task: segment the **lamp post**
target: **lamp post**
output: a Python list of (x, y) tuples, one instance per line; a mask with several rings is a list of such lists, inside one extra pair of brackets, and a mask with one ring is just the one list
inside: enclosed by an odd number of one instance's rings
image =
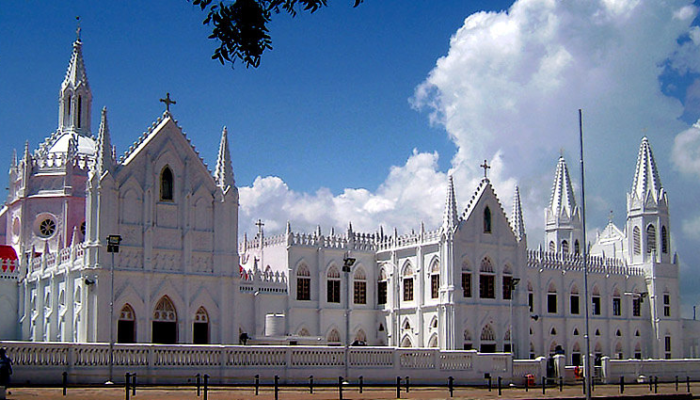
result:
[(119, 246), (122, 239), (120, 235), (109, 235), (107, 238), (107, 252), (111, 254), (110, 279), (110, 320), (109, 327), (110, 331), (109, 336), (109, 379), (105, 384), (113, 384), (113, 365), (114, 329), (114, 263), (114, 253), (119, 253)]
[(509, 284), (510, 292), (509, 306), (510, 310), (510, 325), (509, 329), (510, 337), (511, 352), (514, 358), (516, 356), (515, 349), (515, 336), (513, 330), (513, 299), (516, 288), (520, 281), (520, 278), (512, 278)]
[(350, 275), (351, 269), (357, 259), (349, 257), (349, 252), (345, 254), (343, 260), (343, 267), (342, 269), (345, 274), (346, 288), (346, 306), (345, 317), (346, 327), (345, 331), (346, 335), (345, 346), (345, 376), (346, 382), (349, 378), (349, 358), (350, 330)]

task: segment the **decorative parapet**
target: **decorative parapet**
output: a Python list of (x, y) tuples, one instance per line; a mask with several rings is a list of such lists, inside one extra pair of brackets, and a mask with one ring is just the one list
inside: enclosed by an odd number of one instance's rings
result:
[(78, 244), (62, 249), (57, 253), (46, 253), (33, 258), (29, 262), (29, 273), (37, 272), (41, 271), (63, 269), (70, 266), (82, 265), (84, 253), (84, 243), (78, 243)]
[(18, 280), (19, 271), (19, 260), (5, 259), (0, 259), (0, 279)]
[(287, 293), (287, 278), (284, 272), (274, 272), (270, 270), (262, 272), (258, 268), (251, 270), (241, 269), (240, 282), (240, 291), (245, 292), (257, 292), (255, 291), (270, 293)]
[[(315, 233), (287, 233), (263, 238), (262, 243), (263, 248), (283, 245), (296, 246), (305, 246), (329, 249), (354, 250), (361, 251), (375, 251), (377, 248), (377, 235), (365, 233), (357, 233), (351, 232), (351, 236), (345, 236), (333, 234), (326, 236)], [(244, 253), (251, 250), (256, 250), (261, 248), (261, 240), (257, 237), (251, 240), (244, 240), (239, 245), (239, 252)]]
[(437, 229), (432, 231), (424, 231), (417, 233), (413, 232), (409, 234), (398, 236), (386, 236), (380, 239), (380, 240), (377, 244), (377, 250), (388, 250), (396, 248), (407, 247), (423, 244), (434, 243), (439, 241), (441, 237), (441, 229)]
[(64, 170), (68, 165), (79, 168), (78, 169), (87, 171), (94, 166), (95, 161), (94, 157), (82, 154), (75, 155), (71, 155), (68, 153), (57, 153), (53, 152), (40, 157), (35, 157), (32, 161), (32, 166), (39, 172), (46, 172)]
[[(527, 264), (529, 268), (575, 271), (584, 272), (584, 260), (581, 255), (537, 250), (527, 250), (528, 258)], [(644, 275), (643, 269), (635, 267), (628, 266), (624, 260), (615, 258), (606, 258), (598, 256), (588, 256), (587, 266), (589, 273), (621, 275), (640, 276)]]

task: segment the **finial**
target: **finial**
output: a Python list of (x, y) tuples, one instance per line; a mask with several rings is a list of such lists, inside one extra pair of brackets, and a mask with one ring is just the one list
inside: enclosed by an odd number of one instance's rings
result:
[(488, 169), (489, 169), (492, 167), (488, 165), (487, 160), (484, 160), (484, 162), (480, 167), (484, 169), (484, 178), (487, 179), (488, 179), (487, 174)]
[(170, 95), (168, 91), (165, 98), (162, 98), (158, 101), (165, 103), (166, 105), (166, 111), (169, 112), (170, 105), (172, 104), (176, 104), (176, 101), (172, 100), (170, 97)]
[(613, 210), (610, 210), (608, 219), (610, 224), (611, 222), (612, 224), (613, 220), (614, 215)]
[(80, 20), (80, 16), (76, 16), (75, 18), (77, 22), (76, 23), (77, 27), (76, 28), (76, 41), (79, 42), (81, 41), (81, 31)]

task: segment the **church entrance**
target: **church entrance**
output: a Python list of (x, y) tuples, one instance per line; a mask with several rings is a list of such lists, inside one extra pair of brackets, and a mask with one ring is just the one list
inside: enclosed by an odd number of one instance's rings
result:
[(174, 306), (171, 300), (166, 296), (165, 296), (159, 300), (154, 311), (152, 325), (152, 343), (169, 344), (176, 344), (178, 340), (177, 323), (177, 314)]
[(135, 343), (136, 330), (135, 321), (135, 314), (132, 307), (127, 303), (121, 310), (118, 322), (117, 329), (117, 343)]

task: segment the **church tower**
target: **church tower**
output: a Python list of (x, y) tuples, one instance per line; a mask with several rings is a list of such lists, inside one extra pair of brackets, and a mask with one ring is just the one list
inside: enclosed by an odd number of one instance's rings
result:
[(649, 140), (644, 137), (640, 146), (631, 192), (627, 194), (627, 229), (629, 256), (630, 264), (640, 264), (650, 262), (671, 263), (669, 214), (667, 194), (662, 185)]
[(89, 136), (91, 132), (91, 116), (92, 96), (87, 77), (82, 54), (82, 43), (80, 37), (80, 28), (78, 28), (76, 41), (73, 44), (73, 50), (70, 62), (63, 82), (61, 86), (59, 101), (59, 131), (64, 132), (73, 132), (83, 136)]
[(562, 155), (558, 162), (549, 206), (545, 210), (545, 241), (548, 251), (579, 254), (581, 253), (582, 239), (582, 221), (580, 208), (577, 206), (573, 189), (566, 162)]

